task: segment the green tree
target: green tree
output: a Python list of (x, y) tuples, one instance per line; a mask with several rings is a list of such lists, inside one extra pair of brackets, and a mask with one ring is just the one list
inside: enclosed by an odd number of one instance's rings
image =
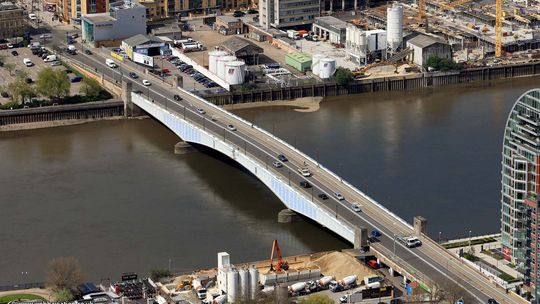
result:
[(80, 93), (86, 95), (86, 96), (95, 97), (99, 95), (102, 90), (102, 89), (98, 81), (92, 78), (87, 77), (89, 78), (85, 78), (80, 88)]
[(171, 275), (171, 272), (167, 269), (154, 269), (150, 271), (150, 276), (153, 281), (158, 281), (163, 278), (172, 276)]
[(48, 265), (47, 274), (47, 286), (58, 292), (64, 290), (75, 291), (78, 285), (81, 284), (83, 278), (82, 271), (77, 259), (73, 257), (58, 257), (51, 260)]
[(49, 67), (40, 71), (36, 82), (37, 90), (40, 94), (48, 98), (53, 100), (57, 100), (69, 94), (71, 84), (67, 75), (63, 70), (55, 70)]
[(338, 67), (335, 74), (336, 82), (341, 85), (345, 85), (349, 83), (353, 80), (353, 75), (352, 71), (346, 68), (340, 67)]
[(21, 77), (17, 77), (14, 81), (4, 86), (1, 90), (5, 91), (10, 93), (10, 100), (18, 104), (19, 103), (36, 96), (35, 90), (30, 84), (26, 83), (25, 78)]
[(452, 60), (451, 59), (441, 58), (436, 55), (431, 55), (424, 66), (427, 70), (430, 67), (436, 70), (444, 71), (457, 70), (461, 69), (462, 67), (461, 65), (456, 63)]
[(4, 63), (4, 68), (8, 71), (10, 76), (12, 76), (12, 74), (16, 67), (14, 64), (10, 63), (6, 63), (5, 65)]
[(56, 292), (55, 291), (54, 297), (56, 302), (68, 302), (73, 300), (74, 298), (73, 293), (68, 289), (62, 289)]
[(299, 303), (300, 304), (332, 304), (335, 302), (327, 295), (317, 294), (313, 294), (308, 297), (308, 298), (300, 300)]

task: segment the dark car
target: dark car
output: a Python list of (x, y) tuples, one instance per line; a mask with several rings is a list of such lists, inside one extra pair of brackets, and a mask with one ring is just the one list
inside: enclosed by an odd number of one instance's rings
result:
[(175, 101), (179, 101), (183, 99), (178, 95), (174, 95), (173, 97)]
[(310, 188), (312, 187), (310, 183), (306, 181), (302, 181), (298, 184), (304, 188)]
[(88, 55), (92, 55), (93, 53), (89, 50), (87, 49), (83, 52)]
[(77, 82), (81, 82), (83, 78), (80, 76), (76, 76), (72, 78), (69, 80), (73, 83)]
[(277, 156), (278, 160), (282, 161), (280, 162), (285, 162), (289, 160), (282, 154), (281, 154)]
[(325, 193), (321, 193), (317, 196), (323, 200), (327, 200), (329, 198)]
[(5, 98), (8, 98), (9, 96), (10, 95), (6, 92), (4, 91), (0, 93), (0, 97), (1, 96)]
[(17, 51), (13, 51), (10, 53), (14, 56), (18, 56), (19, 55)]
[(498, 303), (495, 299), (491, 298), (487, 300), (487, 303), (490, 304), (498, 304)]
[(247, 14), (256, 14), (259, 12), (257, 10), (251, 9), (247, 11)]
[(72, 70), (68, 69), (67, 70), (66, 68), (65, 73), (68, 74), (72, 73)]
[(130, 72), (129, 75), (129, 77), (133, 79), (137, 79), (138, 77), (138, 75), (136, 73), (132, 72)]
[(133, 93), (141, 95), (142, 93), (142, 91), (138, 90), (134, 90), (136, 91), (132, 91)]
[(245, 16), (245, 13), (241, 11), (236, 11), (233, 13), (233, 17), (241, 17)]

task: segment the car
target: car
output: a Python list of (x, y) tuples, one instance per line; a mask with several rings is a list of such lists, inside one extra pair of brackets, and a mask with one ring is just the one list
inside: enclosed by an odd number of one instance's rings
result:
[(142, 82), (143, 85), (146, 86), (150, 86), (151, 84), (149, 80), (145, 79), (143, 79)]
[(43, 34), (39, 36), (39, 39), (48, 39), (53, 37), (49, 34)]
[(282, 154), (281, 154), (277, 156), (278, 160), (280, 160), (282, 162), (286, 162), (289, 160)]
[(281, 168), (283, 166), (281, 162), (277, 161), (273, 161), (272, 164), (273, 166), (277, 168)]
[(79, 37), (78, 33), (74, 33), (69, 36), (71, 39), (75, 39)]
[(335, 198), (337, 198), (339, 200), (343, 200), (345, 199), (342, 194), (338, 192), (334, 192), (333, 194)]
[(323, 200), (327, 200), (329, 197), (324, 193), (320, 193), (318, 196), (319, 198)]
[(306, 168), (298, 168), (298, 172), (303, 176), (306, 177), (310, 177), (312, 175), (310, 171)]
[(487, 303), (490, 304), (499, 304), (495, 299), (491, 298), (487, 300)]
[(374, 269), (379, 269), (380, 267), (379, 263), (377, 263), (377, 260), (373, 259), (371, 259), (366, 262), (367, 265)]
[(15, 44), (7, 43), (8, 50), (9, 49), (11, 49), (15, 47), (16, 45)]
[(247, 11), (247, 14), (256, 14), (259, 12), (257, 10), (251, 9)]
[(236, 128), (233, 126), (235, 125), (229, 124), (228, 123), (227, 128), (231, 131), (236, 131)]
[(174, 95), (173, 97), (175, 101), (180, 101), (183, 99), (178, 95)]
[(136, 73), (132, 72), (130, 72), (129, 75), (129, 77), (133, 79), (137, 79), (138, 77), (138, 75)]
[(92, 55), (93, 54), (92, 51), (91, 51), (87, 49), (83, 52), (88, 55)]
[(28, 84), (34, 83), (32, 82), (34, 81), (30, 78), (25, 78), (25, 82)]
[(53, 61), (52, 63), (51, 61), (51, 66), (60, 66), (62, 63), (59, 61)]
[(138, 90), (134, 90), (136, 91), (132, 91), (133, 93), (141, 95), (139, 94), (142, 94), (142, 91)]
[(232, 14), (234, 15), (232, 16), (237, 18), (245, 16), (245, 13), (241, 11), (236, 11)]
[(356, 212), (361, 212), (361, 208), (359, 204), (357, 203), (352, 203), (351, 205), (351, 209)]
[(30, 67), (34, 65), (32, 61), (28, 58), (24, 58), (23, 61), (23, 63), (26, 65), (24, 66)]
[(14, 56), (18, 56), (19, 55), (17, 51), (15, 51), (15, 50), (10, 53)]
[(310, 188), (312, 187), (310, 183), (306, 181), (302, 181), (298, 184), (304, 188)]
[(84, 79), (80, 76), (74, 76), (76, 77), (72, 77), (70, 80), (70, 82), (74, 83), (79, 82), (80, 82)]
[(170, 73), (170, 70), (168, 68), (164, 68), (160, 71), (163, 73)]
[(375, 237), (376, 238), (381, 236), (381, 232), (379, 230), (375, 229), (374, 228), (371, 232), (371, 237)]
[(30, 20), (37, 20), (37, 15), (32, 13), (31, 12), (28, 16)]
[(196, 111), (200, 114), (205, 114), (206, 113), (204, 109), (201, 108), (197, 108)]

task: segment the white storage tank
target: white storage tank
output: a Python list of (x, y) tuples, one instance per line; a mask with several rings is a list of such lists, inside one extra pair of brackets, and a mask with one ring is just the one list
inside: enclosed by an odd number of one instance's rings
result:
[(240, 269), (239, 271), (239, 275), (240, 295), (240, 299), (243, 301), (249, 300), (249, 291), (250, 287), (249, 280), (249, 271), (246, 269)]
[(367, 52), (366, 53), (367, 47), (367, 40), (366, 33), (363, 31), (361, 31), (358, 36), (358, 48), (360, 52), (360, 54), (365, 56)]
[(312, 63), (311, 70), (312, 68), (312, 73), (316, 75), (319, 75), (320, 71), (320, 60), (326, 57), (322, 54), (314, 54), (312, 58)]
[(217, 59), (217, 65), (216, 69), (217, 73), (216, 73), (218, 77), (224, 80), (225, 78), (225, 68), (226, 70), (225, 64), (228, 62), (235, 61), (237, 57), (233, 56), (223, 56), (218, 58)]
[(242, 84), (244, 81), (246, 66), (245, 62), (241, 61), (231, 61), (225, 63), (225, 75), (224, 79), (228, 84), (233, 85)]
[(321, 79), (327, 79), (334, 75), (334, 74), (336, 70), (336, 60), (331, 58), (323, 58), (321, 61), (320, 71), (319, 76)]
[(249, 276), (250, 286), (250, 290), (249, 295), (250, 293), (250, 299), (253, 300), (257, 299), (258, 292), (259, 288), (258, 283), (259, 285), (259, 274), (258, 269), (253, 266), (249, 268)]
[(217, 72), (217, 59), (221, 57), (225, 56), (228, 54), (224, 51), (214, 50), (215, 51), (211, 51), (208, 53), (209, 57), (208, 59), (209, 65), (209, 71), (212, 73), (216, 74)]
[(392, 51), (396, 51), (401, 45), (403, 40), (403, 8), (401, 4), (397, 2), (393, 2), (391, 7), (387, 8), (387, 45)]
[(239, 285), (238, 287), (239, 276), (238, 271), (235, 269), (230, 269), (227, 273), (227, 302), (232, 303), (236, 302), (238, 299), (238, 295)]

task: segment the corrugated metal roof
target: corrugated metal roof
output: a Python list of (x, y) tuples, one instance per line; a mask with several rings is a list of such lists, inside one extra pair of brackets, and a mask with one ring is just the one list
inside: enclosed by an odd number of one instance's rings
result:
[(312, 57), (309, 55), (305, 53), (299, 52), (292, 52), (285, 55), (292, 59), (293, 59), (296, 61), (303, 63), (303, 62), (307, 62), (312, 60)]
[(412, 44), (418, 47), (424, 48), (431, 45), (436, 43), (440, 43), (447, 44), (447, 43), (443, 41), (430, 36), (424, 35), (419, 35), (409, 40), (408, 43)]
[(233, 54), (235, 54), (245, 48), (249, 47), (256, 51), (258, 53), (263, 53), (263, 49), (260, 47), (244, 39), (234, 36), (236, 37), (232, 37), (226, 41), (221, 45), (221, 47)]
[(159, 38), (153, 37), (146, 35), (141, 34), (137, 34), (137, 35), (131, 37), (124, 40), (125, 43), (131, 46), (134, 46), (149, 43), (149, 42), (153, 43), (158, 42), (162, 42)]

